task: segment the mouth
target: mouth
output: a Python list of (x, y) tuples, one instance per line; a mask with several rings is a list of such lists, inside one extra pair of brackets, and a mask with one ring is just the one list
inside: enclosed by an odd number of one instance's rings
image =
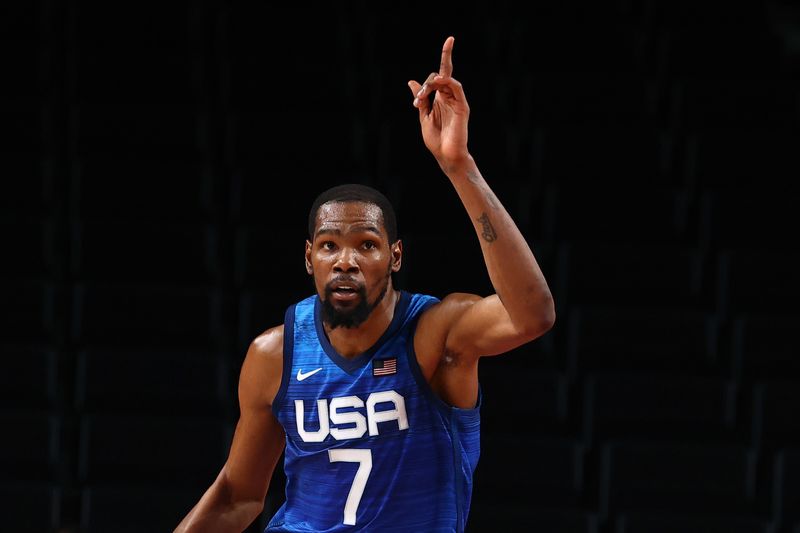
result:
[(331, 284), (329, 293), (332, 298), (338, 301), (351, 301), (357, 299), (360, 293), (360, 286), (353, 282), (339, 281)]
[(355, 289), (339, 288), (335, 289), (331, 292), (331, 296), (335, 299), (341, 301), (350, 301), (355, 299), (359, 297), (358, 293)]

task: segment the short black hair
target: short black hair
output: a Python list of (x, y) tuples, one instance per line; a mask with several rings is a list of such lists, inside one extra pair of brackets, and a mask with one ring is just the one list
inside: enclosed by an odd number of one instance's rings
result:
[(363, 202), (375, 205), (381, 209), (383, 224), (388, 236), (390, 244), (397, 241), (397, 223), (394, 208), (386, 196), (378, 190), (366, 185), (355, 183), (349, 183), (332, 187), (319, 194), (313, 203), (308, 216), (308, 225), (309, 239), (313, 241), (316, 218), (320, 207), (324, 204), (330, 202)]

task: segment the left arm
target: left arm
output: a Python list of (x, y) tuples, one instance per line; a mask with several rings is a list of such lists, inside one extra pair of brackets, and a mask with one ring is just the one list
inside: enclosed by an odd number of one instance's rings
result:
[(554, 302), (547, 283), (530, 247), (513, 220), (481, 175), (472, 157), (468, 156), (463, 163), (446, 167), (446, 171), (472, 222), (479, 240), (486, 267), (496, 294), (473, 302), (454, 325), (458, 327), (449, 333), (451, 344), (456, 341), (466, 349), (470, 346), (481, 355), (492, 355), (505, 352), (525, 342), (535, 339), (550, 329), (555, 321)]
[(415, 96), (414, 105), (418, 110), (424, 141), (455, 189), (473, 223), (482, 251), (488, 272), (496, 294), (485, 298), (473, 295), (455, 294), (447, 296), (425, 321), (435, 330), (444, 332), (445, 345), (441, 351), (469, 359), (506, 352), (541, 335), (551, 328), (555, 319), (553, 299), (543, 274), (527, 242), (510, 216), (482, 176), (467, 147), (469, 108), (461, 83), (452, 78), (452, 56), (453, 38), (449, 37), (444, 44), (439, 72), (431, 73), (422, 85), (414, 81), (408, 83)]

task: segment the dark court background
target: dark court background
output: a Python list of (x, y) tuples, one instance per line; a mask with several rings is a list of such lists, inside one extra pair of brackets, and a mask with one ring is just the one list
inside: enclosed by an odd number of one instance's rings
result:
[[(0, 530), (12, 532), (170, 532), (205, 491), (225, 461), (238, 411), (235, 386), (249, 340), (282, 320), (285, 307), (313, 290), (302, 263), (308, 205), (320, 190), (344, 182), (362, 182), (382, 189), (396, 205), (406, 252), (398, 286), (441, 296), (451, 291), (491, 292), (476, 236), (451, 186), (423, 145), (407, 82), (437, 70), (443, 39), (455, 35), (454, 70), (471, 103), (470, 148), (481, 170), (528, 240), (550, 284), (557, 307), (557, 324), (545, 336), (506, 355), (482, 361), (483, 433), (469, 528), (472, 532), (524, 531), (574, 533), (800, 533), (800, 352), (797, 347), (800, 256), (796, 234), (800, 175), (800, 11), (789, 0), (728, 2), (672, 0), (404, 3), (333, 2), (294, 7), (218, 0), (149, 3), (30, 0), (0, 6), (0, 291), (3, 313), (0, 322)], [(270, 487), (263, 515), (247, 531), (259, 531), (283, 499), (281, 471)]]

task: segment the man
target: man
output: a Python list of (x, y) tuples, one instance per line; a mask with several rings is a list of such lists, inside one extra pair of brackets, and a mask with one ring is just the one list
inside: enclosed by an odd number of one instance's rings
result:
[(266, 532), (313, 531), (372, 531), (463, 532), (468, 518), (473, 474), (479, 456), (479, 357), (501, 354), (543, 335), (555, 321), (553, 300), (544, 277), (525, 239), (483, 178), (467, 148), (468, 106), (461, 84), (452, 77), (453, 36), (444, 42), (439, 71), (430, 74), (422, 85), (410, 80), (424, 141), (457, 192), (474, 225), (496, 295), (485, 297), (457, 292), (441, 299), (394, 289), (391, 274), (401, 268), (402, 242), (397, 239), (394, 209), (381, 193), (360, 185), (337, 186), (321, 194), (311, 208), (305, 256), (307, 272), (314, 277), (316, 294), (288, 308), (284, 324), (267, 330), (252, 342), (242, 367), (239, 384), (240, 415), (227, 461), (217, 479), (176, 529), (181, 532), (241, 532), (259, 515), (276, 464), (285, 446), (286, 501), (267, 526)]

